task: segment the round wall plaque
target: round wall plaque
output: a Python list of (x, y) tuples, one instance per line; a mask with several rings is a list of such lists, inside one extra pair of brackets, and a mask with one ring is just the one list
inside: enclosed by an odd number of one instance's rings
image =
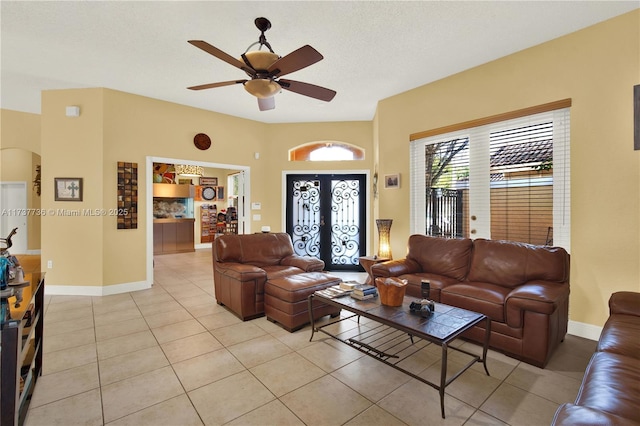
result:
[(216, 198), (216, 189), (213, 187), (204, 187), (202, 190), (202, 198), (206, 200), (212, 200)]
[(198, 149), (203, 150), (207, 150), (211, 145), (211, 140), (209, 136), (203, 133), (198, 133), (198, 134), (194, 136), (194, 144)]

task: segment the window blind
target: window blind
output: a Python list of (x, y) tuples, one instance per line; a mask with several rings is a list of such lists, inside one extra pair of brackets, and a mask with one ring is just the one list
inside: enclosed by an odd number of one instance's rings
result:
[[(410, 156), (411, 206), (411, 232), (437, 236), (438, 224), (451, 222), (455, 219), (449, 210), (435, 212), (447, 218), (434, 221), (434, 206), (439, 207), (439, 201), (434, 199), (438, 187), (446, 188), (449, 195), (453, 191), (462, 191), (463, 230), (456, 237), (491, 238), (561, 246), (570, 250), (570, 108), (563, 108), (416, 140), (411, 142)], [(457, 140), (468, 140), (468, 150), (458, 151), (438, 181), (430, 179), (430, 171), (437, 167), (448, 145)], [(442, 232), (440, 236), (455, 236)]]

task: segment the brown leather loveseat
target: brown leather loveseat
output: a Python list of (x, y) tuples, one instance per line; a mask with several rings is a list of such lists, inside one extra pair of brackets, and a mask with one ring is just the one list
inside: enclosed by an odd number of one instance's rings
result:
[(561, 405), (554, 416), (553, 425), (640, 425), (640, 293), (632, 292), (617, 292), (612, 294), (609, 300), (610, 315), (602, 330), (595, 353), (587, 366), (579, 392), (575, 402)]
[(317, 258), (294, 255), (292, 241), (287, 233), (261, 233), (259, 234), (231, 235), (222, 235), (215, 239), (212, 249), (215, 296), (218, 303), (224, 305), (243, 320), (253, 319), (264, 315), (265, 284), (268, 279), (275, 279), (311, 271), (323, 271), (325, 262)]
[[(405, 259), (388, 261), (371, 267), (373, 278), (395, 276), (408, 280), (407, 295), (419, 298), (421, 280), (429, 279), (431, 290), (430, 298), (435, 301), (485, 314), (491, 319), (490, 346), (518, 359), (540, 367), (545, 366), (554, 350), (565, 337), (568, 325), (569, 278), (569, 255), (564, 249), (557, 247), (545, 247), (513, 242), (478, 239), (448, 239), (419, 235), (411, 235), (408, 242), (408, 252)], [(464, 337), (479, 342), (484, 340), (484, 322), (465, 333)]]

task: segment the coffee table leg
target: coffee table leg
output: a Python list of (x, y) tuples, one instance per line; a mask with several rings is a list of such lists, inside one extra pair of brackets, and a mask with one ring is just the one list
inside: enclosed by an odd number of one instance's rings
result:
[(445, 419), (444, 397), (446, 384), (447, 360), (447, 343), (442, 343), (442, 354), (441, 377), (439, 390), (441, 410), (441, 414), (443, 419)]
[(490, 376), (487, 366), (487, 353), (489, 345), (490, 336), (491, 330), (491, 319), (488, 317), (486, 317), (485, 338), (484, 344), (483, 347), (483, 364), (485, 371), (488, 376)]
[(311, 336), (309, 341), (312, 341), (315, 331), (314, 319), (313, 312), (313, 299), (314, 295), (312, 294), (308, 296), (308, 309), (310, 321), (311, 329), (312, 331)]

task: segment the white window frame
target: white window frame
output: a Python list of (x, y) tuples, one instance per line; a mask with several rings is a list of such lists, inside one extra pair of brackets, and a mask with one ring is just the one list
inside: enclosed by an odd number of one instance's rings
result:
[[(553, 121), (553, 244), (564, 248), (570, 253), (570, 109), (567, 107), (478, 126), (435, 135), (411, 141), (410, 154), (410, 232), (423, 234), (426, 227), (424, 211), (426, 202), (425, 173), (425, 149), (426, 145), (465, 137), (469, 138), (470, 161), (469, 168), (469, 225), (475, 232), (471, 234), (471, 238), (491, 238), (490, 229), (490, 178), (489, 134), (500, 129), (527, 125), (542, 121)], [(470, 220), (473, 216), (477, 220)]]

